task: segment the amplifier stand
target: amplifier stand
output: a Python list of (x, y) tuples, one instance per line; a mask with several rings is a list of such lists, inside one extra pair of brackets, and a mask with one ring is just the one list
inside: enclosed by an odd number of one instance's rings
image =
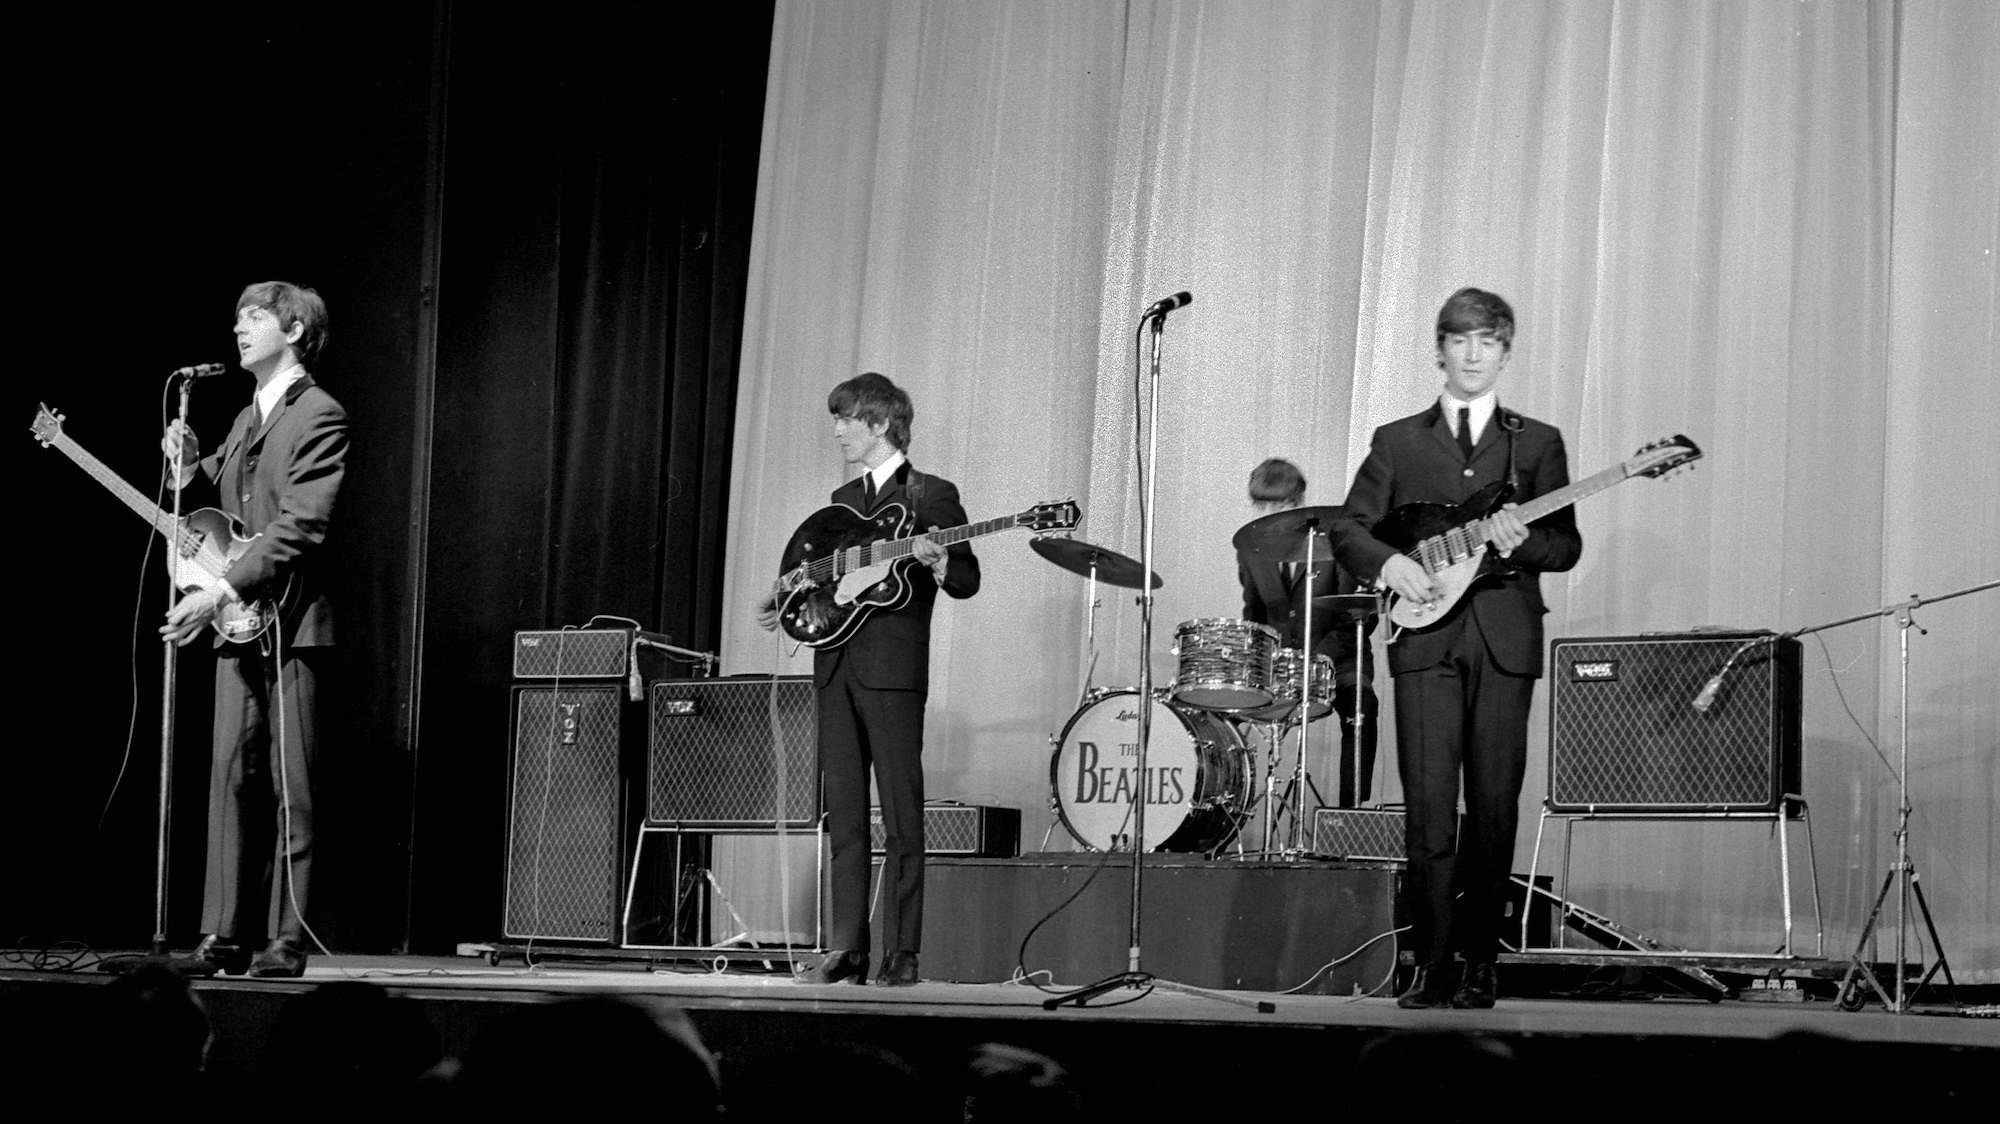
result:
[[(780, 833), (767, 827), (758, 828), (644, 825), (640, 827), (621, 917), (621, 941), (625, 948), (697, 955), (698, 959), (783, 959), (796, 952), (823, 952), (827, 840), (823, 820), (811, 828)], [(775, 839), (781, 836), (810, 840), (814, 857), (808, 870), (799, 873), (811, 877), (810, 939), (801, 944), (792, 933), (783, 907), (791, 898), (779, 877), (779, 941), (771, 941), (745, 918), (732, 896), (732, 888), (714, 870), (712, 844), (717, 836)], [(661, 886), (661, 860), (672, 886), (664, 896), (645, 892)], [(790, 870), (782, 854), (772, 866), (781, 872)], [(731, 931), (726, 937), (713, 937), (719, 923)], [(648, 843), (665, 844), (664, 859)], [(660, 896), (670, 897), (662, 912)]]
[[(1680, 954), (1703, 958), (1721, 954), (1688, 952), (1683, 949), (1666, 949), (1650, 937), (1632, 937), (1620, 926), (1574, 905), (1568, 899), (1574, 826), (1579, 819), (1616, 820), (1702, 820), (1771, 821), (1778, 840), (1778, 860), (1784, 928), (1783, 957), (1793, 957), (1794, 919), (1791, 896), (1791, 868), (1786, 825), (1796, 817), (1805, 829), (1816, 934), (1814, 958), (1824, 957), (1824, 930), (1815, 853), (1813, 848), (1808, 805), (1803, 796), (1785, 793), (1776, 811), (1697, 814), (1596, 813), (1586, 814), (1554, 812), (1544, 802), (1530, 864), (1528, 886), (1533, 890), (1544, 836), (1550, 817), (1564, 820), (1563, 859), (1554, 902), (1561, 915), (1557, 924), (1550, 925), (1554, 946), (1539, 951), (1563, 951), (1566, 931), (1571, 925), (1609, 947), (1622, 947), (1659, 954)], [(1529, 952), (1527, 914), (1524, 909), (1520, 949)]]

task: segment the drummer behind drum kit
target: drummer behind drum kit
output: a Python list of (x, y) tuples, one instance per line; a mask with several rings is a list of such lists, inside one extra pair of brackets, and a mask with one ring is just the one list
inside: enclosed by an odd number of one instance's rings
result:
[[(1311, 783), (1304, 767), (1306, 724), (1334, 712), (1335, 668), (1330, 656), (1309, 651), (1314, 616), (1322, 614), (1356, 629), (1357, 651), (1366, 643), (1365, 630), (1380, 607), (1373, 593), (1311, 597), (1305, 609), (1306, 650), (1280, 647), (1280, 632), (1260, 623), (1230, 618), (1201, 618), (1182, 622), (1175, 632), (1176, 677), (1151, 699), (1145, 778), (1136, 776), (1139, 691), (1091, 688), (1087, 661), (1081, 704), (1056, 739), (1050, 766), (1051, 808), (1065, 828), (1088, 851), (1130, 850), (1133, 794), (1145, 792), (1147, 837), (1157, 851), (1215, 853), (1230, 844), (1264, 805), (1263, 853), (1303, 851), (1304, 794)], [(1336, 509), (1317, 507), (1282, 510), (1247, 523), (1232, 539), (1236, 549), (1313, 571), (1333, 566), (1328, 528)], [(1041, 536), (1030, 547), (1055, 564), (1091, 579), (1086, 645), (1094, 645), (1095, 583), (1140, 589), (1144, 567), (1124, 555), (1072, 538)], [(1299, 739), (1295, 765), (1283, 796), (1277, 792), (1280, 747), (1291, 733)], [(1268, 747), (1262, 796), (1253, 791), (1258, 772), (1254, 741)], [(1279, 815), (1289, 817), (1290, 843), (1277, 848), (1275, 837)], [(1152, 573), (1151, 588), (1163, 583)]]

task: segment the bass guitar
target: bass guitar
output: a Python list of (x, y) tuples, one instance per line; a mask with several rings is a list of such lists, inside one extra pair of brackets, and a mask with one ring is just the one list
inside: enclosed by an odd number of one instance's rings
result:
[[(185, 595), (198, 589), (217, 591), (224, 575), (261, 535), (246, 536), (239, 520), (217, 508), (205, 508), (183, 515), (178, 522), (61, 431), (64, 417), (42, 404), (30, 429), (44, 447), (56, 447), (167, 538), (170, 545), (167, 561), (174, 587)], [(262, 635), (277, 618), (281, 607), (265, 599), (247, 603), (224, 596), (210, 623), (217, 633), (232, 643), (246, 643)]]
[[(1397, 506), (1372, 528), (1374, 535), (1418, 562), (1443, 591), (1439, 599), (1428, 605), (1392, 596), (1388, 616), (1395, 629), (1423, 630), (1440, 622), (1478, 580), (1506, 568), (1489, 550), (1491, 534), (1487, 520), (1511, 498), (1513, 486), (1504, 480), (1485, 487), (1461, 504), (1415, 503)], [(1645, 445), (1630, 459), (1519, 505), (1513, 513), (1526, 524), (1634, 476), (1658, 478), (1690, 464), (1703, 454), (1686, 436), (1677, 435)]]
[(867, 516), (844, 504), (828, 505), (807, 518), (794, 534), (784, 554), (774, 591), (781, 628), (795, 641), (817, 648), (835, 647), (845, 642), (874, 610), (900, 608), (909, 602), (913, 544), (922, 538), (944, 547), (1008, 529), (1023, 528), (1041, 532), (1074, 528), (1080, 520), (1080, 508), (1071, 500), (1033, 505), (1019, 514), (911, 535), (915, 513), (900, 503), (889, 503)]

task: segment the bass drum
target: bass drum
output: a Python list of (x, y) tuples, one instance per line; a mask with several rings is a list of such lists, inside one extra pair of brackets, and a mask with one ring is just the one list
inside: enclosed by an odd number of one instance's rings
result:
[[(1227, 844), (1242, 824), (1251, 768), (1237, 729), (1215, 715), (1156, 698), (1152, 703), (1147, 761), (1145, 835), (1155, 851), (1212, 852)], [(1124, 689), (1094, 698), (1073, 715), (1060, 736), (1051, 763), (1052, 802), (1063, 825), (1080, 844), (1093, 852), (1132, 849), (1132, 795), (1137, 784), (1138, 692)]]

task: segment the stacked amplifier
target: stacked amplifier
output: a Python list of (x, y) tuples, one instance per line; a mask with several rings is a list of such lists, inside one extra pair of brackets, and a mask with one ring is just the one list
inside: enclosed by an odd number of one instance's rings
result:
[(644, 726), (636, 714), (639, 685), (670, 671), (662, 636), (634, 629), (586, 628), (519, 632), (514, 635), (510, 722), (509, 801), (503, 934), (510, 938), (601, 944), (614, 943), (631, 808), (629, 779), (643, 751)]

